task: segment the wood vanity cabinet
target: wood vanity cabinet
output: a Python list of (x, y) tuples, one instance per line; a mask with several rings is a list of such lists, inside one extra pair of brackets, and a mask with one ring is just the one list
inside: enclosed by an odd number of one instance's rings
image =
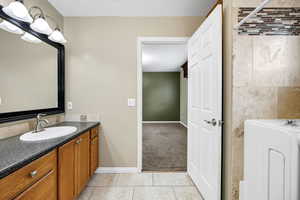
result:
[(31, 199), (38, 200), (46, 200), (44, 199), (51, 200), (56, 200), (57, 198), (57, 178), (56, 171), (53, 171), (53, 170), (48, 173), (42, 178), (27, 189), (17, 197), (13, 200), (33, 200)]
[(57, 148), (51, 152), (41, 157), (22, 168), (16, 171), (4, 178), (0, 179), (0, 200), (75, 200), (77, 197), (85, 187), (90, 178), (98, 167), (99, 159), (99, 126), (91, 129), (65, 144)]
[(90, 175), (92, 176), (98, 167), (99, 165), (99, 127), (98, 127), (91, 129), (90, 139), (91, 137), (90, 144)]
[(87, 132), (73, 140), (58, 148), (58, 154), (59, 159), (58, 164), (58, 182), (59, 200), (73, 200), (84, 188), (89, 179), (89, 175), (90, 171), (89, 167), (90, 145), (90, 134), (91, 133)]
[(34, 161), (6, 177), (0, 180), (0, 200), (12, 200), (10, 199), (19, 200), (57, 200), (57, 154), (56, 150), (55, 150)]
[(90, 133), (88, 132), (80, 136), (76, 142), (75, 151), (75, 186), (76, 184), (75, 192), (76, 196), (80, 194), (80, 193), (85, 187), (90, 177)]
[(59, 156), (58, 165), (58, 194), (59, 200), (73, 200), (75, 197), (75, 152), (76, 140), (78, 139), (75, 139), (58, 148), (58, 158)]

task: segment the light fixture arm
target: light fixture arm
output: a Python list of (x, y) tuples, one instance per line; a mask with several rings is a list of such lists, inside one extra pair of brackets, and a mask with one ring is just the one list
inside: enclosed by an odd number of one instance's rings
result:
[[(45, 19), (45, 15), (43, 11), (40, 7), (36, 6), (34, 6), (29, 9), (29, 13), (33, 19), (39, 18), (40, 17), (44, 19)], [(37, 14), (33, 15), (33, 11), (35, 10), (37, 10), (40, 12)]]
[(61, 31), (60, 26), (59, 25), (53, 17), (46, 15), (45, 16), (46, 18), (51, 20), (55, 25), (55, 30), (57, 30)]

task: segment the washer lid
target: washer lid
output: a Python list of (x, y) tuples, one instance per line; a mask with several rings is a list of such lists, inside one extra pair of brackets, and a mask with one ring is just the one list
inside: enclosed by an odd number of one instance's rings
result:
[(300, 119), (276, 119), (272, 120), (248, 120), (245, 122), (245, 126), (247, 124), (255, 124), (260, 126), (267, 127), (284, 131), (298, 133), (300, 134)]

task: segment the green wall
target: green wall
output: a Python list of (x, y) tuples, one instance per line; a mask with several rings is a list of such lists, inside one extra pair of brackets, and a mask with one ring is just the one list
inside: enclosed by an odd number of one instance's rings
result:
[(180, 72), (144, 72), (143, 75), (143, 121), (180, 121)]

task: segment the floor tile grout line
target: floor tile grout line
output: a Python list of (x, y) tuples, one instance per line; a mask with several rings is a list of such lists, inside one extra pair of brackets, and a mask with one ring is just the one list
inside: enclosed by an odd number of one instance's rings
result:
[(94, 190), (91, 190), (91, 194), (89, 195), (88, 200), (91, 200), (94, 192)]
[(112, 186), (107, 185), (109, 186), (87, 186), (91, 189), (104, 188), (121, 188), (136, 187), (194, 187), (196, 186), (190, 185), (118, 185), (120, 186), (116, 185), (110, 185)]
[(152, 186), (154, 186), (154, 173), (152, 173)]
[(178, 198), (177, 198), (174, 186), (172, 186), (173, 193), (175, 198), (175, 200), (178, 200)]
[(132, 200), (134, 200), (135, 188), (136, 187), (133, 187)]

